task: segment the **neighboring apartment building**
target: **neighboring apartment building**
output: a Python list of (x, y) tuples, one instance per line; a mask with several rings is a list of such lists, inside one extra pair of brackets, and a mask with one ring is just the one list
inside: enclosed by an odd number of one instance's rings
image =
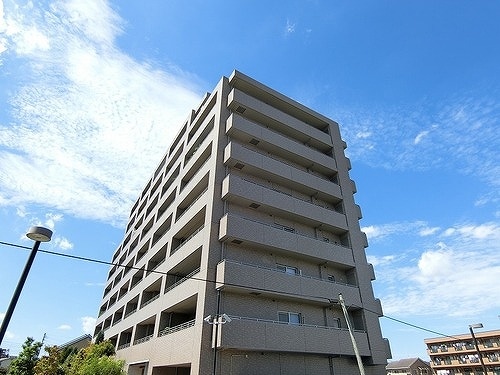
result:
[(92, 340), (92, 336), (89, 334), (85, 334), (65, 343), (59, 346), (59, 348), (63, 349), (68, 348), (73, 348), (77, 350), (79, 350), (87, 347), (91, 344)]
[(429, 375), (433, 374), (431, 367), (428, 362), (424, 361), (419, 358), (408, 358), (389, 362), (386, 368), (386, 375)]
[(477, 341), (480, 357), (476, 348), (471, 334), (463, 334), (444, 337), (424, 339), (424, 341), (427, 346), (427, 351), (431, 359), (430, 364), (435, 373), (439, 375), (464, 375), (483, 374), (482, 367), (486, 368), (487, 374), (500, 375), (500, 330), (493, 330), (495, 331), (474, 332)]
[(354, 201), (355, 185), (349, 176), (350, 163), (336, 123), (235, 70), (229, 78), (223, 77), (212, 93), (206, 95), (199, 108), (189, 116), (132, 208), (123, 241), (114, 254), (97, 320), (95, 334), (101, 330), (116, 345), (118, 357), (126, 360), (128, 374), (210, 374), (355, 374), (358, 369), (353, 347), (338, 297), (341, 292), (354, 327), (354, 335), (367, 375), (383, 375), (390, 352), (388, 340), (382, 338), (379, 321), (382, 314), (381, 302), (374, 297), (371, 282), (375, 279), (373, 267), (366, 259), (367, 240), (359, 225), (361, 211)]

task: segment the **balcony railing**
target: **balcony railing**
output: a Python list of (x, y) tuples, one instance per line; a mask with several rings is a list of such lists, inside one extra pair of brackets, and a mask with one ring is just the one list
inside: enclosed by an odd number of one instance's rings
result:
[(199, 232), (205, 227), (203, 225), (197, 229), (175, 248), (172, 250), (171, 251), (171, 255), (178, 251), (182, 246), (183, 246)]
[(118, 346), (117, 349), (118, 350), (124, 349), (125, 348), (130, 347), (131, 343), (129, 342)]
[(141, 308), (142, 308), (147, 305), (151, 303), (155, 300), (159, 298), (160, 294), (159, 290), (157, 294), (148, 300), (144, 302), (141, 304)]
[(304, 202), (312, 205), (324, 208), (331, 211), (343, 214), (344, 213), (332, 208), (325, 205), (314, 203), (309, 200), (304, 199), (296, 196), (294, 196), (289, 193), (281, 191), (275, 188), (273, 188), (257, 182), (249, 180), (250, 179), (243, 178), (244, 181), (264, 188), (268, 190), (271, 190), (278, 193), (288, 196), (293, 197), (293, 198)]
[[(274, 324), (298, 326), (318, 328), (329, 330), (333, 330), (348, 331), (348, 328), (343, 328), (332, 326), (327, 326), (310, 324), (298, 323), (294, 323), (279, 321), (268, 319), (259, 318), (251, 317), (247, 317), (228, 315), (232, 319), (230, 320), (251, 321), (265, 323), (270, 323)], [(355, 329), (352, 331), (356, 332), (365, 333), (365, 330), (359, 330)]]
[[(219, 262), (219, 264), (224, 262), (228, 263), (237, 264), (249, 267), (266, 270), (279, 273), (284, 273), (284, 271), (279, 270), (276, 268), (269, 267), (257, 265), (254, 264), (237, 261), (226, 259), (224, 259)], [(334, 284), (343, 285), (356, 288), (357, 286), (352, 284), (335, 281), (329, 279), (299, 274), (286, 274), (292, 277), (299, 277), (309, 279), (322, 281), (327, 282)]]
[(200, 268), (198, 268), (193, 271), (176, 282), (170, 286), (166, 287), (165, 289), (165, 293), (166, 293), (186, 281), (192, 277), (200, 271)]
[(134, 340), (134, 345), (140, 344), (148, 341), (153, 337), (153, 334), (150, 334), (150, 335)]
[(207, 190), (208, 192), (208, 187), (207, 187), (190, 203), (178, 217), (176, 217), (176, 222), (194, 205), (203, 195)]
[(171, 327), (167, 327), (160, 331), (158, 335), (158, 337), (159, 337), (179, 331), (194, 326), (195, 322), (194, 318), (193, 320), (186, 322), (176, 326)]
[(156, 270), (159, 266), (165, 262), (165, 258), (164, 258), (155, 265), (151, 268), (147, 270), (147, 275), (148, 275)]
[(127, 318), (128, 317), (137, 311), (137, 306), (136, 308), (129, 312), (125, 314), (123, 319)]
[[(304, 233), (298, 232), (293, 228), (273, 223), (274, 224), (267, 223), (260, 221), (247, 217), (231, 213), (230, 216), (238, 217), (238, 218), (259, 224), (265, 226), (288, 232), (291, 232), (299, 236), (309, 238), (318, 241), (326, 242), (331, 243), (329, 240), (323, 239), (316, 236), (312, 236)], [(352, 249), (350, 247), (338, 242), (332, 243), (332, 245), (348, 249)]]
[(319, 178), (323, 180), (331, 182), (337, 185), (339, 184), (330, 178), (318, 172), (313, 171), (299, 164), (294, 163), (290, 161), (279, 158), (276, 156), (263, 151), (258, 149), (253, 149), (240, 144), (241, 147), (252, 152), (265, 156), (289, 166), (305, 172), (311, 175)]

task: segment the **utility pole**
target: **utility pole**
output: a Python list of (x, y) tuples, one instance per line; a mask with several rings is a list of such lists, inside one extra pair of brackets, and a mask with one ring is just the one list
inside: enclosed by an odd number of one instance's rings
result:
[(360, 356), (353, 332), (348, 314), (343, 298), (342, 294), (339, 294), (339, 301), (341, 305), (344, 316), (346, 320), (350, 336), (355, 354), (360, 373), (361, 375), (365, 375), (363, 364)]

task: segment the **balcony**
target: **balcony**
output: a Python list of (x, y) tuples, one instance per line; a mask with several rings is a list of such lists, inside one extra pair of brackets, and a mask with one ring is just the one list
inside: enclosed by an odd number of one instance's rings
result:
[(292, 216), (294, 221), (301, 222), (312, 227), (317, 227), (321, 226), (322, 230), (326, 230), (336, 233), (347, 230), (347, 224), (345, 215), (333, 210), (314, 204), (310, 201), (303, 200), (244, 179), (235, 175), (227, 175), (223, 182), (222, 198), (231, 202), (235, 202), (247, 206), (255, 202), (258, 203), (263, 211), (286, 217)]
[(228, 260), (224, 260), (217, 265), (217, 287), (221, 286), (225, 290), (236, 292), (249, 293), (255, 290), (264, 295), (275, 296), (283, 296), (287, 298), (292, 298), (313, 300), (322, 303), (328, 303), (332, 299), (337, 299), (338, 294), (342, 293), (347, 305), (361, 306), (361, 301), (358, 287), (307, 276), (297, 275), (291, 275), (274, 269)]
[(234, 112), (228, 119), (226, 123), (226, 132), (227, 134), (243, 143), (258, 144), (258, 148), (280, 155), (286, 158), (306, 167), (311, 166), (317, 171), (326, 175), (336, 173), (337, 169), (335, 159), (316, 149), (310, 147), (308, 141), (301, 142), (289, 137), (287, 133), (279, 133), (242, 117)]
[(158, 337), (159, 337), (177, 332), (191, 327), (195, 325), (195, 321), (194, 319), (172, 327), (167, 327), (163, 329), (159, 332)]
[(221, 218), (219, 228), (219, 240), (227, 242), (231, 242), (240, 243), (244, 242), (256, 248), (260, 248), (285, 253), (290, 252), (299, 257), (309, 257), (318, 260), (324, 260), (348, 267), (354, 267), (354, 261), (351, 249), (338, 244), (334, 244), (298, 233), (288, 231), (284, 228), (256, 221), (231, 214), (228, 214)]
[[(300, 142), (308, 142), (313, 147), (324, 152), (332, 148), (332, 143), (330, 135), (319, 129), (319, 127), (323, 128), (327, 125), (327, 121), (321, 121), (316, 116), (312, 116), (300, 110), (296, 110), (297, 117), (291, 115), (280, 110), (275, 107), (276, 103), (272, 106), (261, 101), (235, 88), (228, 94), (228, 107), (236, 111), (240, 107), (244, 107), (244, 116), (254, 121), (265, 124), (274, 129), (282, 133), (287, 134)], [(287, 104), (286, 107), (289, 111), (293, 108)], [(299, 118), (304, 120), (303, 122)]]
[[(220, 332), (218, 346), (225, 349), (274, 351), (287, 352), (298, 352), (314, 354), (330, 354), (354, 356), (354, 351), (348, 330), (330, 327), (304, 324), (291, 324), (270, 320), (247, 317), (231, 316), (232, 322), (218, 326)], [(370, 356), (367, 334), (362, 331), (355, 331), (354, 336), (361, 356)]]
[(231, 141), (226, 147), (224, 151), (224, 163), (230, 167), (242, 169), (246, 173), (258, 176), (262, 178), (271, 180), (295, 190), (302, 192), (308, 195), (315, 195), (320, 199), (328, 201), (339, 200), (342, 196), (340, 186), (325, 177), (321, 177), (307, 171), (274, 158), (266, 154), (260, 153), (245, 147), (240, 144)]

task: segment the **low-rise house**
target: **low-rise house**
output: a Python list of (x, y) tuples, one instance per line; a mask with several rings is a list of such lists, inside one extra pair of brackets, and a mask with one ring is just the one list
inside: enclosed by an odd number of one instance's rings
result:
[(386, 368), (386, 375), (400, 375), (402, 374), (407, 375), (428, 375), (432, 374), (432, 370), (429, 363), (419, 358), (407, 358), (403, 359), (389, 362)]

